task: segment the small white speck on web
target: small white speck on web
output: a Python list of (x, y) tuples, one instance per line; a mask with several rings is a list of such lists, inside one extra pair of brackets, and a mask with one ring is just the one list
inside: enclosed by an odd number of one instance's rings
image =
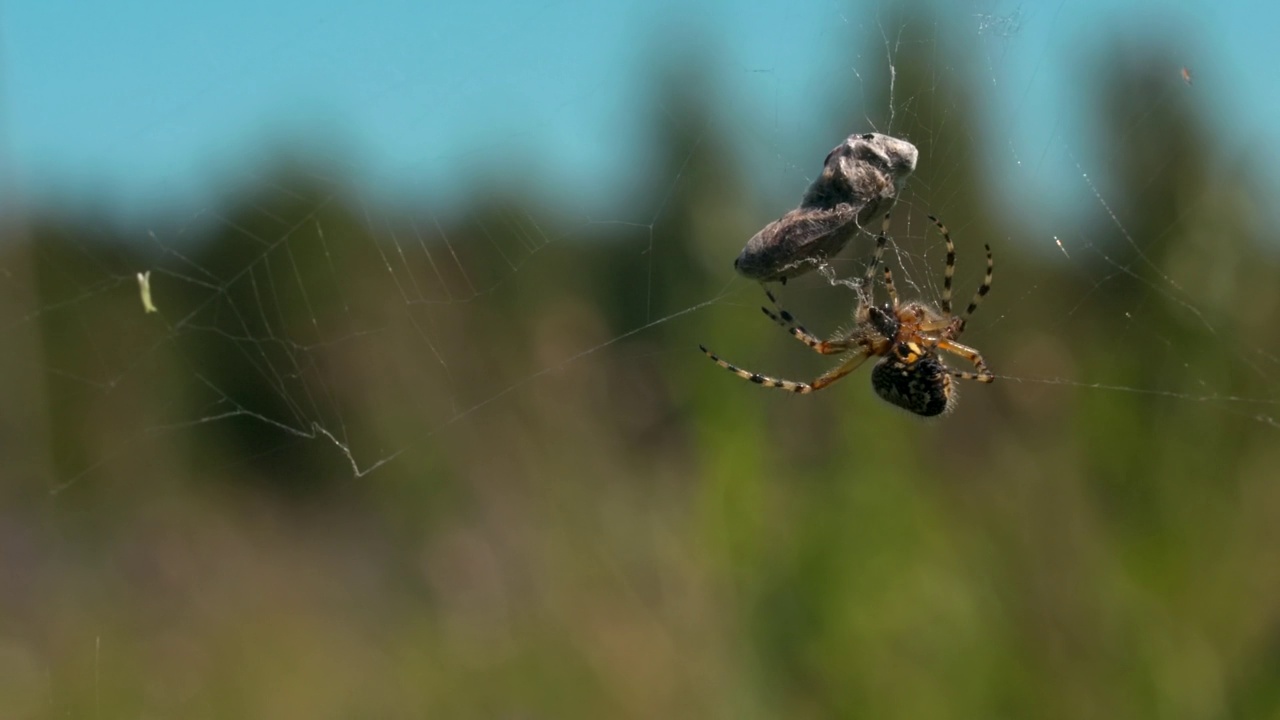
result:
[(1062, 252), (1068, 259), (1070, 258), (1069, 254), (1066, 250), (1060, 238), (1056, 234), (1053, 238), (1058, 247)]

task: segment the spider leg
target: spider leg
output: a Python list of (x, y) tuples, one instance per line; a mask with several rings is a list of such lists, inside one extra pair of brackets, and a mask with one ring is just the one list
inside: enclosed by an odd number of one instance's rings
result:
[(987, 261), (986, 273), (982, 284), (975, 293), (969, 305), (961, 317), (961, 322), (958, 329), (963, 330), (966, 322), (976, 309), (989, 291), (992, 283), (994, 265), (992, 253), (989, 245), (985, 245)]
[(933, 221), (941, 233), (945, 241), (947, 250), (943, 292), (940, 305), (943, 313), (949, 315), (951, 311), (951, 303), (953, 280), (956, 259), (955, 248), (947, 228), (936, 216), (930, 215), (929, 219)]
[(948, 339), (938, 339), (932, 346), (968, 360), (978, 372), (974, 373), (959, 371), (951, 371), (952, 375), (961, 379), (974, 380), (985, 383), (992, 383), (995, 377), (988, 368), (980, 353), (975, 349)]
[(776, 309), (776, 313), (765, 307), (761, 308), (762, 312), (780, 326), (788, 330), (791, 335), (818, 353), (825, 355), (837, 354), (847, 351), (850, 347), (846, 341), (824, 341), (813, 335), (800, 325), (790, 313), (780, 306), (775, 296), (770, 291), (766, 290), (766, 294)]
[(920, 322), (916, 328), (916, 332), (927, 337), (935, 337), (939, 339), (948, 339), (953, 340), (959, 337), (965, 326), (965, 318), (947, 315), (949, 316), (933, 319), (927, 319)]
[(721, 359), (705, 347), (700, 345), (700, 349), (716, 364), (740, 377), (765, 387), (778, 388), (798, 394), (807, 394), (828, 386), (856, 369), (867, 359), (868, 354), (860, 352), (832, 370), (824, 374), (810, 383), (803, 383), (761, 375), (737, 367)]
[(888, 297), (892, 308), (897, 309), (899, 304), (898, 297), (891, 270), (886, 264), (883, 268), (884, 283)]
[(870, 355), (864, 352), (858, 352), (840, 365), (834, 368), (813, 381), (810, 387), (814, 390), (819, 390), (837, 381), (857, 369)]
[(954, 318), (947, 318), (931, 321), (923, 322), (915, 329), (920, 333), (933, 333), (943, 331), (952, 326), (954, 322)]
[(884, 250), (887, 244), (887, 233), (889, 228), (891, 217), (891, 213), (886, 213), (883, 219), (881, 229), (876, 239), (876, 243), (872, 259), (868, 266), (864, 281), (864, 285), (868, 290), (868, 295), (875, 271), (880, 265)]

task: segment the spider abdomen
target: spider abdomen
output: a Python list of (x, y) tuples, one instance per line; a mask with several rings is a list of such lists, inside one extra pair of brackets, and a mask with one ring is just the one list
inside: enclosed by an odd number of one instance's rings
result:
[(883, 400), (921, 416), (931, 417), (947, 413), (954, 404), (955, 394), (950, 370), (937, 356), (914, 343), (904, 343), (895, 347), (895, 351), (887, 355), (874, 366), (871, 377), (874, 390)]

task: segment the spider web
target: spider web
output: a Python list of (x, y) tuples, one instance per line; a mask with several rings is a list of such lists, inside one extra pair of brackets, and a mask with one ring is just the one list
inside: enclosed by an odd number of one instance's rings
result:
[[(558, 119), (617, 101), (596, 76), (563, 104), (569, 110), (510, 137), (512, 158), (481, 142), (380, 168), (315, 157), (308, 146), (278, 155), (269, 168), (232, 173), (234, 192), (169, 221), (127, 219), (102, 237), (36, 224), (26, 230), (32, 255), (9, 262), (6, 276), (16, 307), (7, 323), (13, 363), (52, 386), (75, 410), (115, 418), (99, 444), (59, 457), (50, 486), (58, 492), (129, 457), (225, 426), (258, 454), (305, 442), (330, 445), (329, 459), (361, 477), (478, 415), (510, 413), (549, 376), (569, 376), (659, 352), (665, 367), (731, 393), (744, 392), (666, 341), (698, 326), (709, 344), (746, 366), (808, 380), (814, 365), (765, 348), (784, 344), (754, 313), (762, 293), (731, 274), (730, 260), (747, 236), (798, 198), (826, 150), (848, 133), (872, 129), (906, 136), (921, 148), (921, 167), (895, 211), (891, 255), (908, 296), (937, 299), (943, 252), (924, 215), (936, 213), (949, 223), (960, 249), (957, 303), (977, 284), (981, 242), (991, 242), (999, 259), (995, 288), (971, 326), (969, 341), (986, 350), (1007, 403), (1029, 396), (1111, 395), (1136, 393), (1205, 406), (1277, 427), (1276, 350), (1263, 335), (1240, 332), (1214, 251), (1236, 258), (1271, 257), (1250, 207), (1267, 177), (1230, 159), (1246, 149), (1212, 141), (1212, 121), (1204, 113), (1212, 82), (1189, 83), (1160, 51), (1186, 51), (1176, 26), (1149, 48), (1113, 59), (1135, 69), (1121, 81), (1147, 85), (1136, 103), (1094, 80), (1095, 69), (1043, 42), (1079, 16), (1065, 1), (1052, 8), (993, 2), (956, 12), (876, 6), (824, 10), (820, 28), (783, 22), (784, 33), (816, 33), (818, 51), (799, 53), (790, 46), (726, 46), (699, 77), (661, 66), (634, 123), (594, 131), (612, 146), (604, 181), (556, 176), (554, 152), (540, 149)], [(837, 279), (860, 276), (869, 238), (820, 273), (785, 289), (786, 304), (813, 328), (836, 328), (856, 298)], [(1102, 342), (1165, 369), (1143, 381), (1072, 363), (1071, 345)], [(470, 91), (467, 77), (437, 83), (414, 77), (387, 57), (388, 72), (367, 96), (374, 102), (398, 92), (420, 93), (422, 105)], [(75, 351), (24, 354), (31, 333), (74, 336)], [(135, 282), (147, 270), (159, 313), (143, 315)], [(1153, 198), (1170, 205), (1153, 225), (1138, 217)], [(1080, 111), (1075, 98), (1087, 92), (1105, 97), (1097, 112)], [(606, 276), (626, 289), (626, 297), (603, 296), (595, 284)], [(1156, 156), (1158, 142), (1147, 135), (1197, 151)], [(381, 409), (399, 419), (390, 428), (369, 419)], [(1172, 167), (1189, 180), (1178, 187), (1162, 181)], [(166, 399), (137, 400), (163, 382)], [(1249, 377), (1241, 390), (1218, 373)], [(520, 78), (482, 81), (507, 90)], [(1102, 315), (1109, 328), (1079, 327)], [(266, 53), (288, 54), (293, 40)]]
[[(593, 716), (1027, 716), (1058, 705), (1070, 716), (1138, 717), (1146, 699), (1223, 715), (1217, 699), (1239, 690), (1233, 708), (1274, 707), (1271, 678), (1228, 669), (1274, 666), (1274, 562), (1274, 472), (1280, 415), (1280, 308), (1274, 210), (1272, 82), (1209, 3), (1151, 13), (1102, 3), (854, 3), (612, 7), (478, 5), (458, 16), (424, 18), (409, 6), (307, 5), (283, 23), (269, 11), (156, 18), (159, 27), (200, 27), (200, 37), (139, 27), (115, 38), (151, 65), (217, 42), (197, 80), (160, 92), (85, 68), (97, 95), (32, 112), (23, 90), (42, 81), (13, 62), (4, 241), (0, 248), (0, 391), (11, 508), (0, 508), (0, 651), (0, 697), (28, 699), (31, 713), (186, 716), (206, 704), (232, 716), (450, 716), (557, 717), (579, 697)], [(926, 424), (877, 399), (864, 369), (806, 398), (754, 387), (709, 363), (697, 344), (750, 371), (806, 382), (832, 367), (762, 316), (763, 289), (735, 275), (732, 260), (755, 231), (794, 206), (835, 144), (866, 130), (911, 140), (920, 163), (895, 207), (886, 257), (903, 298), (938, 300), (947, 251), (928, 215), (943, 219), (957, 245), (954, 306), (963, 308), (983, 278), (983, 244), (995, 253), (994, 285), (963, 335), (998, 377), (992, 385), (961, 382), (956, 413)], [(864, 234), (820, 270), (773, 289), (806, 328), (823, 337), (848, 324), (874, 240)], [(32, 155), (31, 124), (62, 128), (52, 156)], [(86, 120), (110, 125), (111, 150), (79, 145)], [(55, 168), (86, 154), (101, 160), (99, 177)], [(1137, 688), (1130, 706), (1099, 713), (1119, 687)], [(134, 109), (123, 122), (85, 110), (121, 102)], [(954, 692), (919, 693), (943, 677)], [(184, 141), (202, 152), (165, 155)]]

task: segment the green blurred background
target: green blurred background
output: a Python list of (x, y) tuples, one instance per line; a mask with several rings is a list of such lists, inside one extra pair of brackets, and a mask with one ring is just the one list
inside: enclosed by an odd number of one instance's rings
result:
[[(1072, 160), (1081, 168), (1067, 196), (1011, 203), (1006, 112), (986, 119), (980, 106), (983, 57), (944, 36), (927, 6), (848, 32), (858, 46), (865, 103), (824, 95), (819, 155), (789, 158), (802, 175), (771, 195), (738, 159), (731, 115), (716, 106), (714, 62), (654, 58), (645, 122), (654, 153), (614, 215), (601, 218), (537, 194), (538, 170), (515, 181), (500, 171), (446, 213), (425, 197), (383, 197), (346, 180), (341, 159), (285, 144), (214, 207), (127, 220), (93, 199), (10, 210), (4, 225), (0, 432), (0, 717), (473, 717), (1280, 718), (1280, 289), (1266, 156), (1241, 152), (1182, 76), (1177, 47), (1116, 33), (1080, 57), (1074, 107), (1098, 133)], [(959, 245), (958, 295), (966, 297), (981, 278), (981, 244), (991, 242), (998, 262), (993, 290), (965, 335), (1001, 378), (990, 387), (965, 383), (954, 415), (924, 423), (875, 399), (865, 371), (809, 398), (759, 389), (712, 366), (696, 349), (700, 342), (749, 369), (807, 381), (828, 367), (760, 315), (761, 289), (732, 275), (731, 260), (754, 230), (792, 204), (827, 148), (874, 121), (883, 130), (893, 109), (893, 133), (921, 146), (921, 165), (896, 213), (891, 256), (910, 295), (936, 298), (945, 254), (925, 215), (941, 214)], [(815, 276), (786, 286), (782, 298), (810, 329), (824, 333), (847, 321), (854, 295)], [(148, 268), (160, 314), (143, 315), (134, 274)], [(835, 268), (856, 275), (871, 240), (858, 239)]]

